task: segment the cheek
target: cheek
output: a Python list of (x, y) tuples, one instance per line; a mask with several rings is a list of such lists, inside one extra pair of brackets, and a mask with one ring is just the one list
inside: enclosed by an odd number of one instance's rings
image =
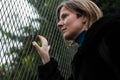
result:
[(67, 17), (64, 21), (65, 25), (68, 26), (69, 26), (74, 23), (75, 20), (74, 17), (71, 16)]
[(71, 32), (77, 33), (81, 32), (82, 28), (83, 28), (83, 24), (79, 21), (75, 21), (71, 22), (71, 23), (69, 28)]
[(84, 25), (80, 22), (74, 21), (76, 22), (74, 22), (69, 26), (68, 30), (70, 35), (75, 37), (79, 35), (82, 30)]
[(74, 18), (69, 18), (64, 21), (65, 25), (65, 26), (67, 29), (66, 34), (65, 32), (64, 37), (70, 37), (71, 39), (75, 39), (76, 35), (77, 37), (82, 30), (83, 26), (83, 25), (82, 21), (79, 19), (77, 19), (73, 17)]

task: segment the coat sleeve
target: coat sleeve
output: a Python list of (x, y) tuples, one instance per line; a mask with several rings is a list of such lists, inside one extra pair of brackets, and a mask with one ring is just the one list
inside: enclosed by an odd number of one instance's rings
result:
[(47, 64), (43, 65), (39, 65), (38, 69), (38, 73), (40, 80), (64, 80), (63, 76), (61, 75), (59, 70), (58, 69), (58, 65), (57, 61), (53, 58), (51, 58), (51, 59)]

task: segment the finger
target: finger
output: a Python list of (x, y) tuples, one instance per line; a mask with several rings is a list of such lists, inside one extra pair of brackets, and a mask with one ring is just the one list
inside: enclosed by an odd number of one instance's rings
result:
[(41, 47), (34, 41), (32, 43), (35, 48), (39, 51), (40, 51)]
[(48, 42), (46, 38), (42, 36), (38, 35), (38, 37), (41, 41), (42, 42), (42, 46), (48, 46)]

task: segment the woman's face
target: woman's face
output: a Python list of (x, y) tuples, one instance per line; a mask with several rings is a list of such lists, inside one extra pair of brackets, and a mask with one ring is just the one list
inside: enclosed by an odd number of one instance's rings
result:
[(77, 36), (84, 30), (85, 30), (86, 26), (85, 27), (86, 17), (82, 16), (78, 17), (77, 16), (75, 12), (71, 11), (68, 9), (64, 7), (62, 7), (60, 11), (59, 19), (57, 25), (59, 28), (63, 36), (66, 40), (72, 40), (76, 39)]

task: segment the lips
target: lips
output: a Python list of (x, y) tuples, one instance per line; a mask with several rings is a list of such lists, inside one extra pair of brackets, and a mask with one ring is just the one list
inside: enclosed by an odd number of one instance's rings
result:
[(64, 28), (60, 30), (62, 31), (60, 32), (65, 33), (67, 29), (65, 28)]

